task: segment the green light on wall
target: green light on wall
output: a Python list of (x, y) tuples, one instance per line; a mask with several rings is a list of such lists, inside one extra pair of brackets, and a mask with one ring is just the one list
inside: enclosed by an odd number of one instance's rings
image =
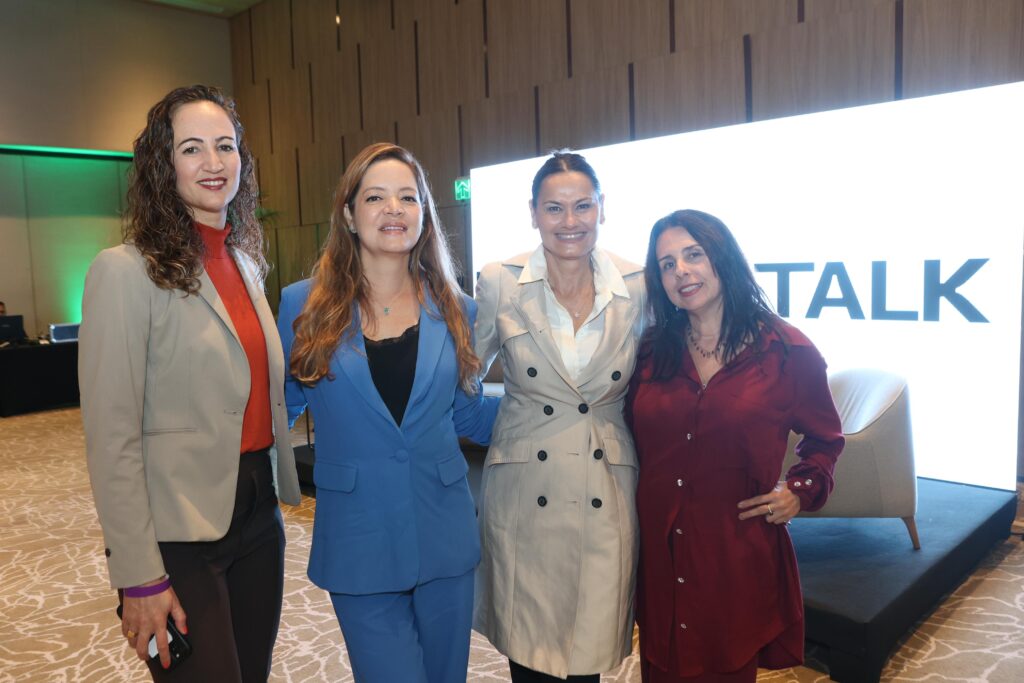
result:
[(94, 150), (75, 148), (52, 147), (25, 145), (0, 145), (0, 154), (12, 154), (30, 156), (66, 157), (77, 158), (104, 159), (114, 159), (131, 160), (134, 156), (128, 152), (104, 150)]
[(454, 193), (456, 201), (469, 201), (471, 198), (471, 185), (470, 178), (466, 177), (456, 178), (454, 182)]

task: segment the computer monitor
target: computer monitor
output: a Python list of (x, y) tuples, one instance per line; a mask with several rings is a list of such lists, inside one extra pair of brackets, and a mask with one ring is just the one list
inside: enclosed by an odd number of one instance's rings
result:
[(23, 315), (6, 315), (0, 317), (0, 342), (7, 341), (21, 341), (27, 337), (24, 330)]

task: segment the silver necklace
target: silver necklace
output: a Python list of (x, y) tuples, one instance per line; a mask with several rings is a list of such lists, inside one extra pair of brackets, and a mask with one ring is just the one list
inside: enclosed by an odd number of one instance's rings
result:
[(721, 340), (712, 350), (707, 350), (702, 347), (695, 336), (692, 327), (689, 327), (687, 333), (688, 340), (695, 350), (705, 359), (709, 359), (715, 357), (719, 357), (722, 348), (722, 344)]

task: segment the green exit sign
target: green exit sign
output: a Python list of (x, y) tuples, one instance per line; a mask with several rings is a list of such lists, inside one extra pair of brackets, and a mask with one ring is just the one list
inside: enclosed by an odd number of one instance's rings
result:
[(458, 178), (454, 181), (454, 193), (456, 201), (469, 201), (471, 198), (471, 185), (470, 178), (466, 177)]

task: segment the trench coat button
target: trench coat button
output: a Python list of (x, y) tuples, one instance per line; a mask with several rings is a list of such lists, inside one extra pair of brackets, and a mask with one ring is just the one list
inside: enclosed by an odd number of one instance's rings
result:
[(598, 498), (594, 498), (592, 501), (592, 506), (595, 508), (600, 508), (602, 505), (602, 500)]
[(593, 456), (596, 460), (599, 460), (603, 458), (604, 454), (602, 449), (598, 449), (594, 451)]
[(585, 414), (589, 411), (589, 407), (586, 403), (583, 403), (579, 404), (578, 409), (581, 414)]
[(395, 460), (403, 463), (409, 461), (409, 454), (407, 450), (403, 449), (400, 449), (395, 452)]
[(536, 377), (537, 373), (537, 371), (534, 367), (530, 367), (527, 369), (527, 373), (529, 377)]
[(682, 487), (684, 484), (684, 480), (680, 479), (677, 479), (677, 485), (678, 487)]
[(675, 532), (678, 535), (682, 535), (683, 532), (682, 532), (681, 528), (677, 528), (676, 527)]
[(811, 479), (806, 479), (804, 483), (808, 486), (811, 486), (813, 482), (812, 481)]
[(687, 627), (685, 623), (681, 623), (680, 626), (680, 628), (685, 630)]
[(794, 488), (798, 488), (801, 487), (801, 482), (799, 481), (795, 481), (793, 484)]
[(682, 577), (677, 577), (677, 582), (681, 584), (684, 583), (685, 583), (685, 579)]
[(686, 439), (688, 440), (692, 440), (693, 436), (692, 433), (687, 433), (686, 435)]
[(547, 458), (547, 454), (545, 450), (540, 450), (537, 454), (537, 458), (541, 461), (545, 461)]
[(617, 381), (622, 378), (621, 377), (621, 372), (616, 370), (612, 373), (611, 377), (613, 381)]
[(543, 409), (544, 414), (549, 416), (553, 414), (554, 410), (552, 406), (549, 405), (545, 405)]
[(538, 506), (542, 507), (546, 506), (547, 502), (547, 498), (543, 496), (539, 496), (537, 500)]
[(111, 556), (111, 552), (109, 548), (105, 548), (104, 553), (106, 557), (110, 557)]

